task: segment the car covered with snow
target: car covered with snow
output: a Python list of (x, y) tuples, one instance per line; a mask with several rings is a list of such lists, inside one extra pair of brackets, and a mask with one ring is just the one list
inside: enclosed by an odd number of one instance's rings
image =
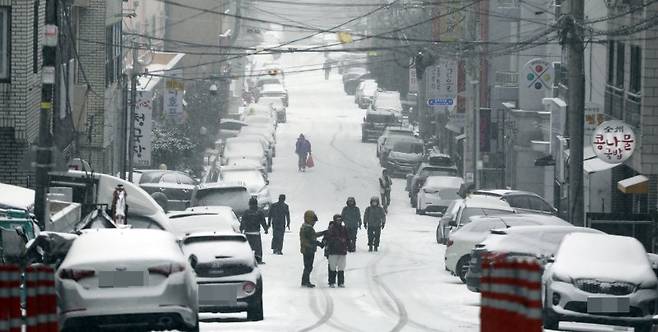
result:
[(58, 297), (59, 325), (64, 331), (73, 330), (85, 331), (120, 327), (132, 330), (169, 330), (198, 331), (198, 288), (194, 272), (187, 259), (179, 247), (173, 234), (164, 231), (154, 230), (119, 229), (99, 229), (82, 233), (73, 243), (62, 263), (56, 271), (55, 282)]
[(282, 98), (284, 107), (288, 107), (289, 101), (288, 92), (282, 84), (265, 84), (259, 89), (259, 94), (260, 98), (265, 97), (273, 97)]
[(561, 321), (592, 323), (611, 325), (632, 326), (637, 331), (652, 331), (652, 318), (656, 313), (656, 303), (658, 299), (658, 281), (642, 244), (635, 238), (614, 235), (583, 233), (575, 233), (565, 236), (554, 258), (554, 262), (547, 264), (543, 276), (544, 329), (557, 329)]
[(245, 185), (241, 184), (213, 183), (206, 183), (198, 186), (193, 193), (190, 207), (227, 206), (231, 208), (239, 218), (248, 208), (248, 202), (251, 197)]
[(536, 225), (541, 226), (545, 225), (556, 226), (570, 226), (571, 224), (557, 217), (553, 216), (533, 214), (517, 214), (497, 215), (496, 212), (489, 214), (477, 214), (469, 217), (469, 222), (459, 228), (451, 234), (446, 246), (445, 259), (446, 269), (459, 277), (462, 282), (466, 282), (466, 274), (468, 270), (470, 262), (470, 254), (475, 245), (486, 239), (492, 229), (499, 229), (520, 226)]
[(459, 176), (457, 167), (453, 164), (437, 164), (430, 162), (423, 162), (417, 165), (419, 166), (414, 171), (406, 175), (406, 185), (405, 190), (409, 192), (410, 202), (412, 207), (417, 207), (417, 197), (418, 193), (428, 177), (431, 176)]
[(421, 188), (418, 195), (416, 210), (416, 214), (435, 213), (439, 213), (443, 214), (454, 200), (460, 199), (458, 192), (464, 182), (463, 178), (450, 176), (431, 176), (426, 179), (424, 184)]
[(257, 265), (255, 257), (245, 235), (228, 232), (202, 232), (188, 235), (182, 242), (183, 251), (190, 261), (195, 272), (199, 290), (199, 308), (201, 312), (226, 313), (247, 311), (247, 319), (253, 321), (259, 321), (263, 319), (263, 283), (261, 273)]
[(240, 234), (240, 220), (230, 207), (222, 206), (201, 206), (185, 209), (187, 210), (168, 214), (170, 221), (170, 231), (176, 235), (180, 239), (190, 234), (199, 232), (233, 231)]
[(385, 110), (393, 112), (397, 114), (401, 114), (403, 109), (401, 101), (400, 94), (398, 91), (378, 91), (372, 104), (371, 103), (371, 108), (378, 111), (382, 111)]
[(235, 160), (248, 159), (258, 161), (260, 165), (269, 171), (271, 171), (271, 162), (272, 162), (263, 146), (260, 142), (252, 141), (246, 141), (236, 140), (238, 141), (227, 142), (222, 153), (222, 165), (231, 165)]
[(390, 149), (392, 143), (391, 140), (394, 142), (396, 140), (415, 136), (414, 132), (411, 128), (400, 126), (390, 126), (385, 128), (381, 135), (377, 138), (377, 148), (376, 155), (378, 158), (382, 154), (386, 154), (387, 149)]
[(268, 161), (271, 166), (272, 162), (272, 158), (276, 156), (275, 145), (270, 144), (270, 143), (265, 137), (261, 135), (251, 134), (243, 134), (226, 140), (225, 144), (233, 142), (235, 143), (240, 142), (256, 142), (260, 144), (265, 151)]
[(366, 116), (363, 118), (362, 129), (362, 142), (366, 142), (380, 138), (386, 127), (393, 126), (399, 126), (400, 122), (399, 116), (392, 112), (388, 111), (377, 111), (370, 109), (366, 112)]
[(152, 195), (157, 192), (163, 193), (166, 197), (169, 210), (183, 210), (188, 207), (192, 192), (198, 182), (185, 173), (177, 171), (165, 170), (150, 170), (148, 171), (142, 171), (139, 183), (140, 188)]
[(391, 176), (405, 177), (408, 173), (413, 172), (416, 168), (423, 160), (425, 150), (423, 140), (413, 137), (407, 137), (396, 141), (395, 141), (389, 150), (384, 154), (382, 154), (380, 160), (383, 160), (383, 165), (389, 172)]
[(246, 187), (250, 195), (257, 198), (260, 207), (263, 211), (267, 212), (273, 202), (272, 201), (269, 184), (269, 180), (267, 180), (259, 170), (255, 169), (234, 168), (229, 167), (221, 169), (221, 181), (227, 183), (241, 183)]
[(272, 97), (264, 96), (259, 99), (257, 103), (260, 105), (264, 105), (268, 106), (276, 112), (276, 118), (277, 122), (282, 123), (287, 122), (287, 112), (286, 107), (283, 101), (283, 98), (279, 97)]
[(472, 193), (474, 195), (482, 195), (496, 197), (507, 202), (511, 206), (520, 211), (526, 211), (535, 213), (539, 212), (540, 213), (557, 214), (557, 209), (556, 209), (542, 197), (536, 193), (518, 190), (504, 189), (491, 189), (487, 190), (477, 190)]
[(562, 240), (567, 234), (576, 233), (592, 233), (605, 234), (602, 232), (593, 228), (578, 227), (570, 225), (562, 226), (520, 226), (508, 228), (491, 230), (490, 233), (485, 240), (475, 245), (471, 253), (469, 268), (466, 277), (466, 281), (468, 289), (475, 292), (479, 292), (481, 271), (481, 265), (483, 257), (490, 255), (503, 255), (509, 257), (515, 256), (544, 258), (553, 256), (556, 252)]
[(342, 79), (344, 87), (344, 91), (349, 95), (355, 95), (358, 84), (367, 77), (369, 73), (367, 69), (362, 67), (353, 67), (348, 69), (342, 74)]
[(362, 109), (367, 109), (373, 101), (378, 90), (378, 86), (377, 82), (373, 79), (368, 79), (361, 81), (357, 87), (355, 94), (355, 103)]

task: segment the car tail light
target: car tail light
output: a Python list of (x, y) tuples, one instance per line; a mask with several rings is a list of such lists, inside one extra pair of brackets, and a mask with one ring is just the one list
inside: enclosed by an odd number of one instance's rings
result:
[(96, 274), (94, 270), (74, 269), (62, 269), (59, 274), (60, 279), (67, 279), (71, 280), (78, 281), (82, 279), (92, 277)]
[(244, 282), (242, 288), (245, 293), (250, 295), (254, 293), (256, 290), (256, 284), (252, 283), (254, 282), (246, 281), (248, 282)]
[(181, 272), (185, 270), (185, 266), (181, 264), (175, 263), (173, 264), (165, 264), (151, 267), (148, 269), (149, 273), (162, 275), (166, 277), (174, 273)]
[(447, 247), (449, 247), (453, 245), (454, 243), (454, 241), (449, 239), (447, 242)]

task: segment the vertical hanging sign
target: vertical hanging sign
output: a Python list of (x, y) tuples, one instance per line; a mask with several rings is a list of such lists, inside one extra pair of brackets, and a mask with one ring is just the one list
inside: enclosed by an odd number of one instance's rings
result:
[(151, 153), (152, 131), (152, 125), (153, 93), (149, 91), (138, 91), (136, 101), (134, 124), (134, 138), (133, 142), (134, 162), (134, 166), (147, 167), (151, 165)]
[(183, 105), (184, 83), (180, 78), (182, 78), (182, 72), (179, 70), (175, 70), (168, 73), (168, 76), (165, 80), (165, 92), (163, 96), (164, 113), (167, 118), (177, 123), (181, 123), (183, 119)]

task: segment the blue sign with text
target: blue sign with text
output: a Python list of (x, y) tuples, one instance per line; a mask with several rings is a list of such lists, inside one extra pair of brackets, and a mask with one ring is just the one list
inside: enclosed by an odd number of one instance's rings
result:
[(430, 106), (452, 106), (454, 101), (453, 102), (453, 98), (432, 98), (427, 100), (427, 105)]

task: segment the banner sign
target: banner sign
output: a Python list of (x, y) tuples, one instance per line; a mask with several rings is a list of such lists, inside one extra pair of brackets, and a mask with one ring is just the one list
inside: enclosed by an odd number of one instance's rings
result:
[(169, 119), (179, 123), (183, 120), (183, 103), (184, 85), (183, 81), (176, 78), (182, 77), (182, 73), (180, 70), (176, 70), (169, 72), (168, 76), (172, 76), (165, 79), (165, 91), (163, 95), (164, 114)]
[(437, 64), (426, 69), (426, 84), (427, 105), (433, 108), (439, 107), (447, 111), (453, 108), (456, 103), (455, 99), (457, 94), (458, 62), (450, 59), (440, 59)]
[(153, 92), (149, 91), (138, 91), (137, 94), (135, 112), (134, 124), (133, 143), (134, 163), (135, 166), (147, 167), (151, 165), (152, 135), (152, 121), (153, 99)]

